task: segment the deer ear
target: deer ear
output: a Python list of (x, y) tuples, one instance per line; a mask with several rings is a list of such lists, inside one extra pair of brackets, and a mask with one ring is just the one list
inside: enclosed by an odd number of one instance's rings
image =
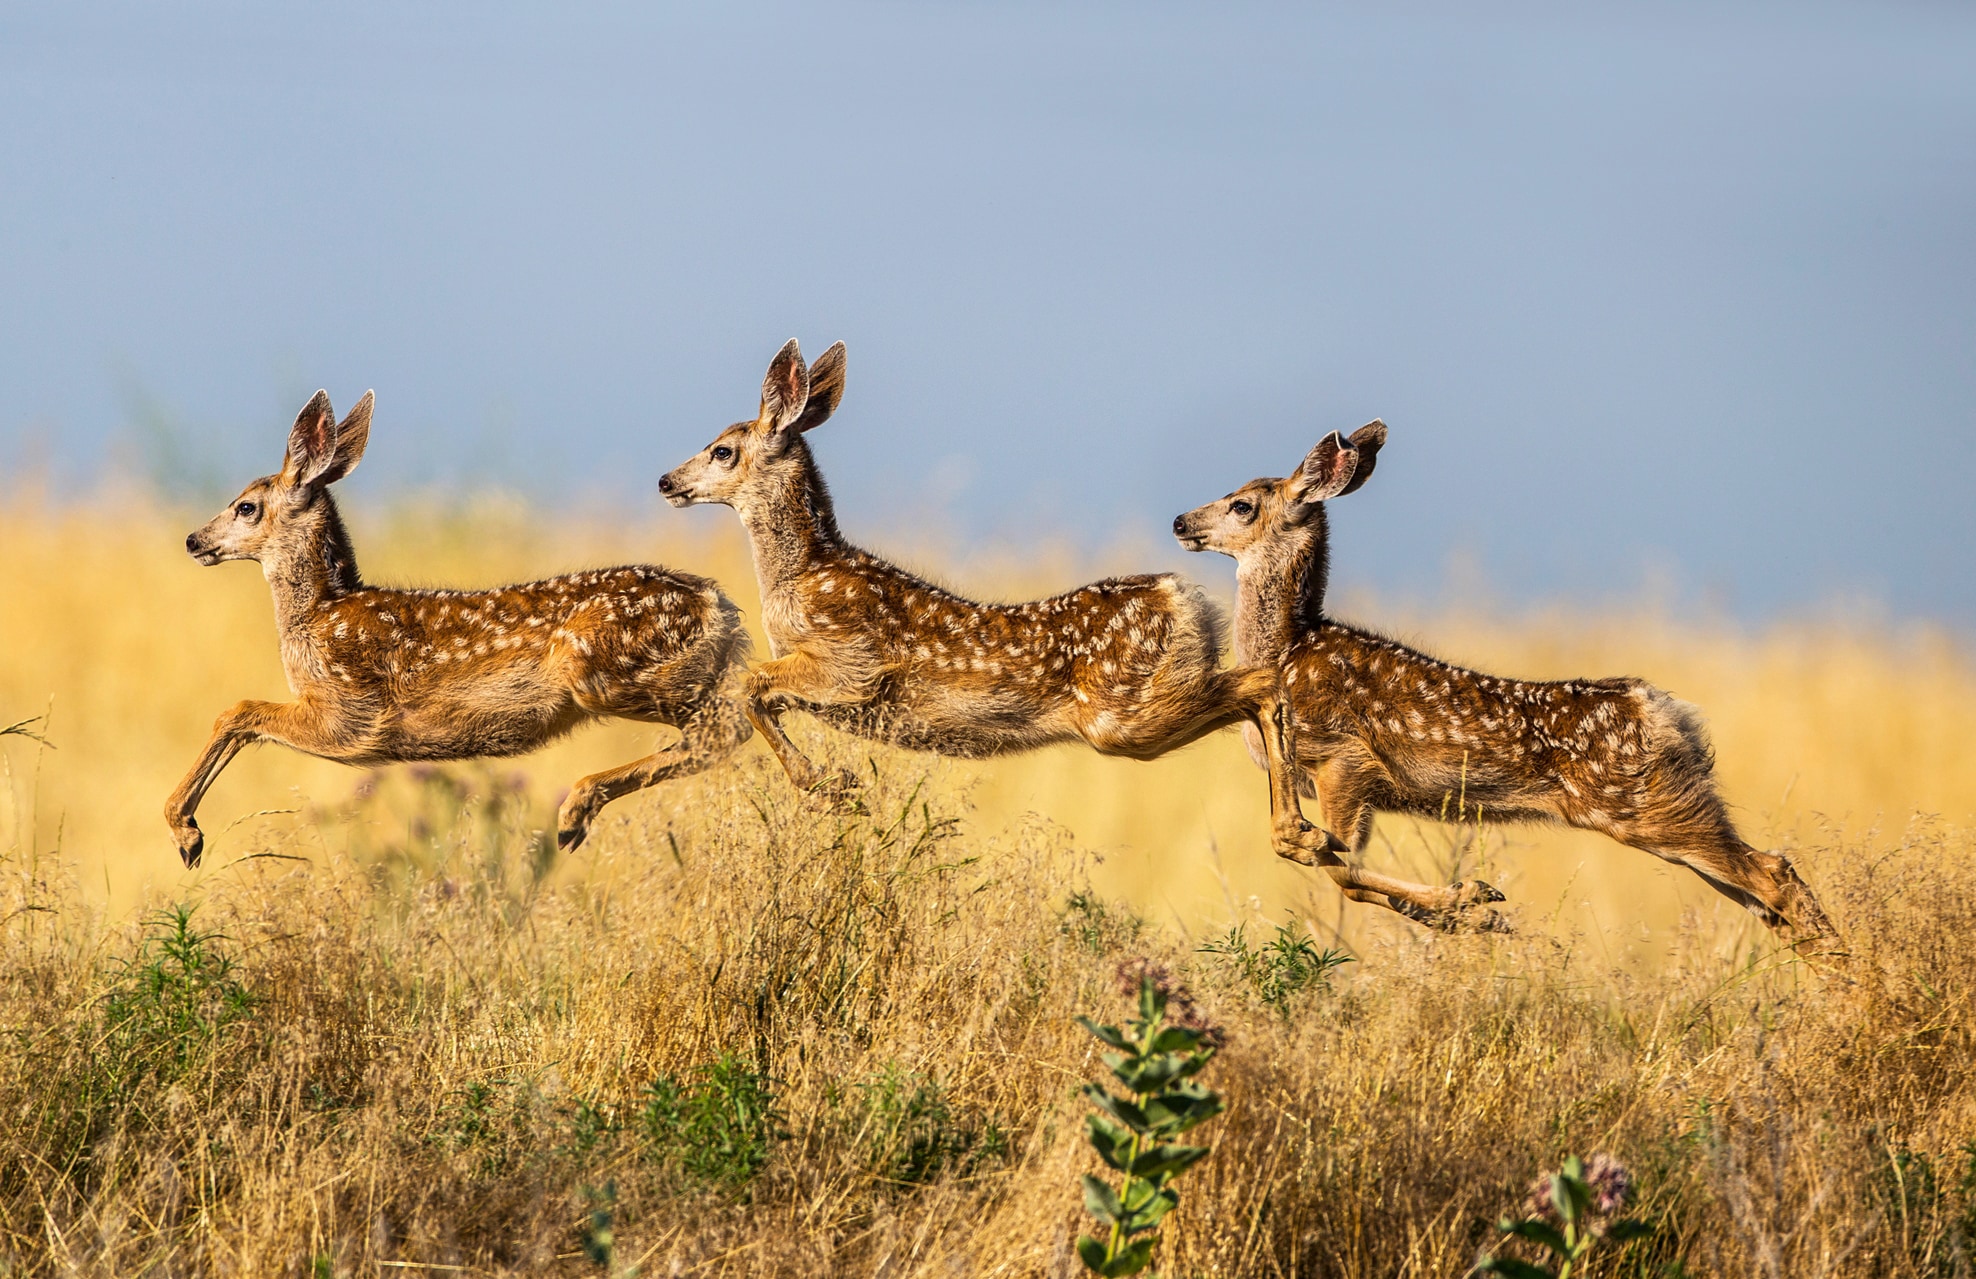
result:
[(326, 391), (319, 389), (301, 411), (291, 429), (281, 477), (290, 487), (313, 483), (333, 459), (338, 431), (331, 403)]
[(1358, 462), (1358, 451), (1335, 430), (1318, 443), (1306, 457), (1296, 473), (1289, 479), (1288, 494), (1293, 501), (1304, 504), (1312, 504), (1324, 501), (1346, 490), (1351, 481)]
[(1350, 480), (1336, 496), (1343, 496), (1354, 492), (1365, 484), (1374, 470), (1377, 453), (1386, 440), (1387, 429), (1383, 421), (1375, 419), (1353, 433), (1349, 440), (1349, 445), (1357, 451), (1358, 460)]
[(761, 405), (758, 423), (770, 431), (779, 431), (788, 428), (801, 416), (810, 392), (810, 383), (797, 340), (792, 338), (781, 349), (771, 363), (763, 382)]
[(374, 402), (374, 393), (368, 390), (337, 429), (333, 457), (314, 482), (322, 486), (340, 480), (356, 467), (366, 447)]
[(846, 360), (846, 345), (839, 340), (810, 365), (808, 373), (808, 398), (801, 414), (793, 424), (792, 430), (802, 433), (820, 425), (834, 413), (843, 396)]

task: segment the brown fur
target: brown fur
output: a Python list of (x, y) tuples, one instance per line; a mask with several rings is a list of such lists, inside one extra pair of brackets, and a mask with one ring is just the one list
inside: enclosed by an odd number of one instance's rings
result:
[(1697, 709), (1631, 678), (1537, 682), (1504, 679), (1452, 666), (1373, 633), (1336, 623), (1322, 613), (1329, 555), (1326, 499), (1354, 491), (1369, 477), (1386, 429), (1375, 421), (1346, 441), (1334, 433), (1319, 444), (1291, 478), (1259, 480), (1176, 519), (1175, 534), (1189, 550), (1217, 550), (1237, 560), (1236, 660), (1278, 668), (1294, 712), (1303, 785), (1319, 792), (1326, 826), (1355, 854), (1365, 848), (1375, 811), (1439, 817), (1456, 793), (1496, 819), (1558, 822), (1591, 830), (1689, 867), (1771, 926), (1827, 935), (1832, 929), (1811, 892), (1784, 857), (1756, 850), (1741, 841), (1715, 786), (1712, 752)]
[[(661, 478), (660, 490), (676, 507), (710, 501), (735, 507), (750, 535), (773, 658), (750, 673), (748, 716), (800, 788), (845, 793), (855, 779), (824, 777), (791, 743), (778, 722), (784, 711), (797, 707), (849, 733), (952, 756), (983, 757), (1077, 739), (1106, 754), (1150, 760), (1225, 726), (1247, 723), (1267, 758), (1287, 757), (1274, 671), (1220, 668), (1220, 618), (1197, 588), (1170, 574), (1108, 579), (1050, 599), (1018, 604), (983, 604), (942, 589), (849, 544), (837, 529), (831, 499), (802, 433), (826, 421), (843, 395), (844, 347), (837, 343), (807, 370), (792, 339), (768, 369), (757, 419), (729, 426), (705, 450)], [(1327, 839), (1303, 821), (1284, 769), (1273, 769), (1271, 791), (1274, 846), (1285, 857), (1342, 868)], [(1436, 915), (1467, 904), (1463, 891), (1426, 889), (1400, 903), (1412, 913)], [(1391, 882), (1352, 873), (1348, 888), (1383, 892)]]
[(219, 717), (205, 752), (169, 801), (166, 816), (187, 866), (198, 862), (204, 841), (194, 816), (199, 800), (233, 755), (252, 741), (277, 741), (312, 755), (355, 765), (511, 755), (535, 749), (594, 718), (615, 717), (674, 726), (681, 742), (632, 764), (583, 778), (573, 787), (559, 817), (559, 842), (574, 848), (601, 806), (624, 793), (705, 768), (747, 739), (751, 731), (739, 707), (719, 691), (724, 678), (746, 655), (748, 643), (738, 611), (709, 579), (643, 565), (600, 570), (486, 591), (396, 590), (364, 585), (328, 484), (353, 469), (366, 444), (373, 398), (368, 393), (340, 427), (320, 391), (296, 421), (282, 472), (251, 483), (222, 513), (187, 538), (187, 550), (207, 566), (229, 559), (258, 560), (272, 588), (284, 668), (294, 702), (243, 701)]

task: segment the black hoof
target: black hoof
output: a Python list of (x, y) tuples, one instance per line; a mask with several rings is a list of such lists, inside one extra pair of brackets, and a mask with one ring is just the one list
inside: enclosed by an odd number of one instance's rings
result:
[(1507, 901), (1506, 895), (1487, 882), (1480, 879), (1471, 881), (1456, 881), (1449, 886), (1459, 895), (1463, 908), (1471, 905)]

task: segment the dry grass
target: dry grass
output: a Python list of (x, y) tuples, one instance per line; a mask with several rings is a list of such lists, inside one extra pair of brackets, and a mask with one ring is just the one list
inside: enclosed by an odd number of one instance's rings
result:
[[(839, 818), (802, 805), (757, 747), (735, 767), (616, 806), (577, 858), (547, 857), (535, 833), (568, 777), (645, 748), (642, 732), (602, 730), (512, 767), (394, 772), (376, 780), (272, 750), (244, 756), (208, 800), (209, 870), (179, 873), (156, 811), (214, 713), (239, 696), (281, 695), (264, 585), (243, 565), (203, 574), (176, 552), (177, 523), (141, 503), (57, 510), (16, 497), (0, 511), (0, 723), (52, 706), (51, 742), (0, 737), (9, 782), (0, 831), (0, 1274), (592, 1274), (606, 1216), (617, 1269), (664, 1274), (1067, 1274), (1086, 1154), (1071, 1088), (1099, 1067), (1072, 1014), (1122, 1012), (1111, 978), (1121, 958), (1148, 953), (1180, 966), (1231, 1039), (1208, 1075), (1232, 1109), (1206, 1131), (1218, 1152), (1188, 1179), (1158, 1265), (1166, 1275), (1459, 1275), (1536, 1172), (1573, 1151), (1610, 1150), (1633, 1166), (1659, 1238), (1602, 1274), (1967, 1276), (1973, 1267), (1976, 989), (1976, 675), (1944, 640), (1804, 628), (1754, 638), (1639, 619), (1444, 619), (1422, 628), (1450, 655), (1529, 675), (1634, 670), (1706, 705), (1752, 834), (1793, 848), (1855, 946), (1843, 975), (1810, 972), (1738, 917), (1638, 854), (1570, 836), (1393, 825), (1382, 855), (1420, 868), (1483, 855), (1521, 903), (1519, 936), (1430, 938), (1336, 902), (1264, 848), (1262, 784), (1232, 737), (1148, 767), (1059, 752), (982, 768), (808, 739), (871, 777), (869, 815)], [(713, 572), (752, 603), (734, 542), (682, 543), (624, 527), (561, 534), (546, 547), (527, 513), (487, 508), (421, 522), (357, 519), (360, 556), (376, 577), (479, 582), (601, 561), (652, 557)], [(1200, 941), (1208, 932), (1281, 920), (1287, 907), (1360, 961), (1275, 1010)], [(752, 1077), (767, 1077), (780, 1119), (767, 1127), (680, 1118), (696, 1095), (745, 1102)], [(160, 910), (195, 906), (181, 938)], [(658, 1079), (688, 1098), (653, 1107)]]

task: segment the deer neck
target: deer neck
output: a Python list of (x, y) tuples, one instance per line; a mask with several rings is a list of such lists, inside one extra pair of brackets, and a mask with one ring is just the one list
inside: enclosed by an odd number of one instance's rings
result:
[(764, 598), (821, 562), (834, 558), (844, 550), (830, 495), (805, 442), (799, 437), (788, 445), (790, 452), (764, 478), (765, 482), (737, 510), (749, 535), (760, 591)]
[(285, 663), (294, 668), (288, 657), (290, 646), (308, 634), (308, 623), (326, 603), (363, 588), (353, 549), (335, 504), (327, 493), (318, 493), (260, 561), (271, 589), (278, 628), (282, 634)]
[(1234, 631), (1234, 658), (1239, 666), (1277, 666), (1297, 639), (1323, 625), (1322, 611), (1328, 571), (1328, 541), (1321, 507), (1307, 524), (1238, 561), (1238, 592)]

